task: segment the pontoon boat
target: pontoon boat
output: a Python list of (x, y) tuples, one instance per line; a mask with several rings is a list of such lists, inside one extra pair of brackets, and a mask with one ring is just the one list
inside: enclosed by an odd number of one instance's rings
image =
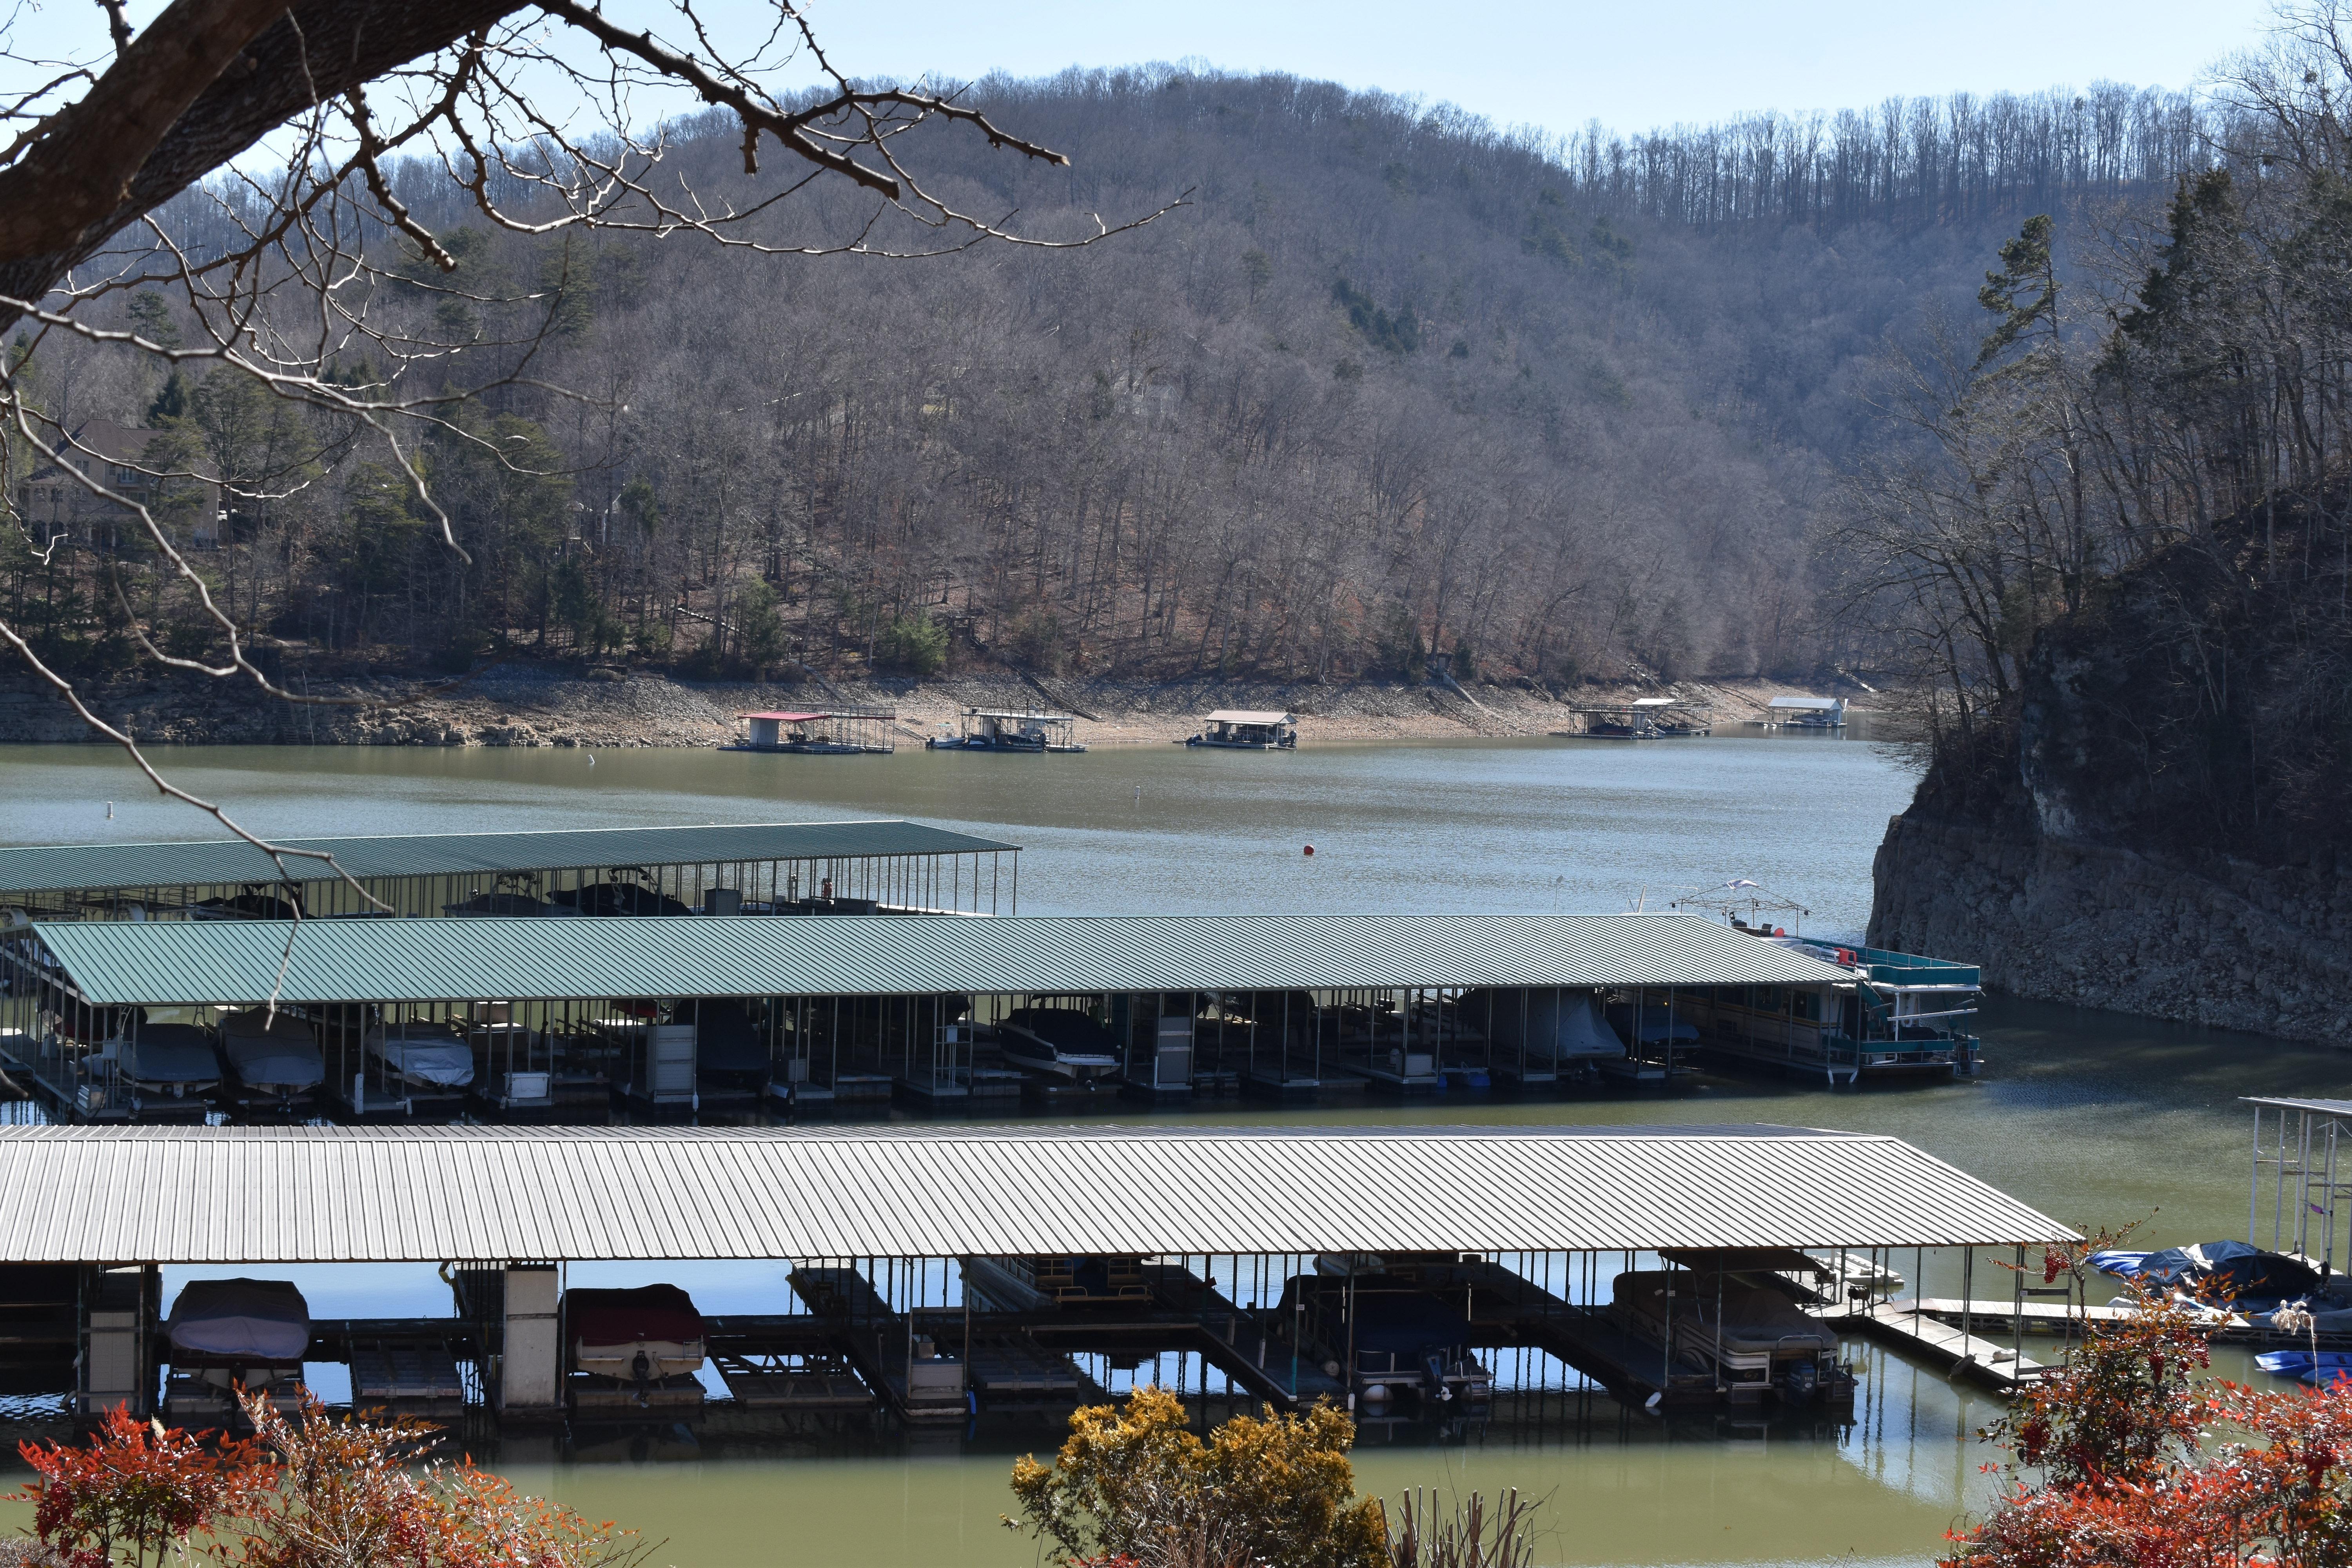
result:
[(1294, 750), (1297, 741), (1296, 714), (1283, 710), (1219, 710), (1206, 716), (1202, 731), (1188, 738), (1183, 743), (1190, 747), (1260, 750)]

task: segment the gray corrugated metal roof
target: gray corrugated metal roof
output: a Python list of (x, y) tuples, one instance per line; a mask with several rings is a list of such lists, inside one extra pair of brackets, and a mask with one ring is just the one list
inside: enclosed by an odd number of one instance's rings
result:
[[(866, 821), (300, 838), (282, 840), (286, 847), (330, 852), (351, 875), (362, 879), (542, 869), (988, 852), (1020, 847), (905, 820)], [(11, 891), (133, 889), (218, 885), (279, 879), (272, 860), (242, 840), (0, 847), (0, 897)], [(314, 879), (330, 874), (297, 860), (291, 864), (298, 877)]]
[(979, 920), (914, 916), (550, 919), (316, 920), (300, 925), (282, 986), (277, 982), (289, 929), (286, 921), (45, 922), (35, 928), (88, 1001), (107, 1005), (259, 1002), (311, 1002), (714, 995), (923, 994), (943, 993), (1079, 993), (1365, 987), (1825, 984), (1852, 980), (1844, 971), (1696, 916), (1657, 913), (1521, 917), (1440, 913), (1230, 916), (1015, 917)]
[(2267, 1108), (2303, 1110), (2340, 1117), (2352, 1117), (2352, 1100), (2335, 1099), (2292, 1097), (2241, 1097), (2242, 1102)]
[(1896, 1138), (1787, 1130), (1588, 1128), (1430, 1130), (951, 1129), (930, 1126), (905, 1133), (850, 1130), (8, 1128), (0, 1134), (0, 1261), (262, 1263), (543, 1259), (799, 1258), (985, 1254), (1654, 1249), (1668, 1247), (1895, 1247), (2047, 1243), (2073, 1237), (2060, 1224)]

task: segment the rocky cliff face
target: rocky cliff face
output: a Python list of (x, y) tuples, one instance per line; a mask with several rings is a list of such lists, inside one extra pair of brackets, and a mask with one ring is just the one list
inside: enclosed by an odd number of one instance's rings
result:
[(2006, 993), (2352, 1047), (2352, 861), (2332, 853), (2299, 866), (2268, 866), (2221, 855), (2190, 861), (2039, 835), (2024, 840), (1987, 832), (1978, 824), (1906, 814), (1894, 819), (1875, 858), (1872, 945), (1980, 962), (1989, 985)]
[(2291, 517), (2168, 553), (2116, 579), (2089, 605), (2044, 630), (2035, 643), (2020, 700), (1995, 728), (1938, 755), (1911, 807), (1892, 822), (1875, 859), (1872, 944), (1982, 963), (1989, 985), (2018, 994), (2352, 1046), (2352, 647), (2340, 568), (2313, 572), (2314, 542)]

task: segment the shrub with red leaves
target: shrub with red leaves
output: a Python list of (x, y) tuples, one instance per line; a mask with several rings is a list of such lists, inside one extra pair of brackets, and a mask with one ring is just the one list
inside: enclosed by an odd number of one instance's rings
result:
[(18, 1451), (38, 1479), (26, 1485), (35, 1505), (34, 1533), (65, 1568), (102, 1568), (119, 1563), (159, 1563), (174, 1549), (184, 1552), (189, 1539), (242, 1513), (256, 1489), (268, 1484), (257, 1468), (258, 1446), (248, 1441), (205, 1444), (205, 1436), (138, 1421), (117, 1406), (87, 1447), (23, 1442)]
[(2088, 1325), (2084, 1342), (2060, 1373), (2026, 1390), (2011, 1414), (1982, 1435), (2010, 1450), (2009, 1486), (1976, 1526), (1949, 1535), (1954, 1549), (1938, 1568), (2352, 1568), (2352, 1392), (2253, 1390), (2225, 1382), (2203, 1384), (2195, 1375), (2210, 1366), (2206, 1325), (2184, 1304), (2136, 1290), (2139, 1309), (2129, 1320)]
[(24, 1443), (19, 1449), (38, 1478), (25, 1489), (35, 1508), (33, 1532), (47, 1559), (64, 1568), (142, 1568), (172, 1560), (235, 1568), (636, 1568), (649, 1550), (610, 1523), (594, 1524), (551, 1503), (518, 1494), (509, 1483), (471, 1464), (425, 1458), (437, 1433), (418, 1420), (335, 1417), (313, 1399), (290, 1419), (257, 1394), (244, 1403), (257, 1436), (235, 1442), (138, 1422), (117, 1408), (86, 1447)]

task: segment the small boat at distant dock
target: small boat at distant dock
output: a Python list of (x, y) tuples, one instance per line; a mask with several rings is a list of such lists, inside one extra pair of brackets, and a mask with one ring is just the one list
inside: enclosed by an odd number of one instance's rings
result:
[(1006, 1066), (1035, 1073), (1061, 1077), (1083, 1083), (1108, 1078), (1119, 1070), (1120, 1060), (1117, 1040), (1087, 1013), (1068, 1007), (1026, 1006), (1011, 1010), (998, 1024), (997, 1036)]

